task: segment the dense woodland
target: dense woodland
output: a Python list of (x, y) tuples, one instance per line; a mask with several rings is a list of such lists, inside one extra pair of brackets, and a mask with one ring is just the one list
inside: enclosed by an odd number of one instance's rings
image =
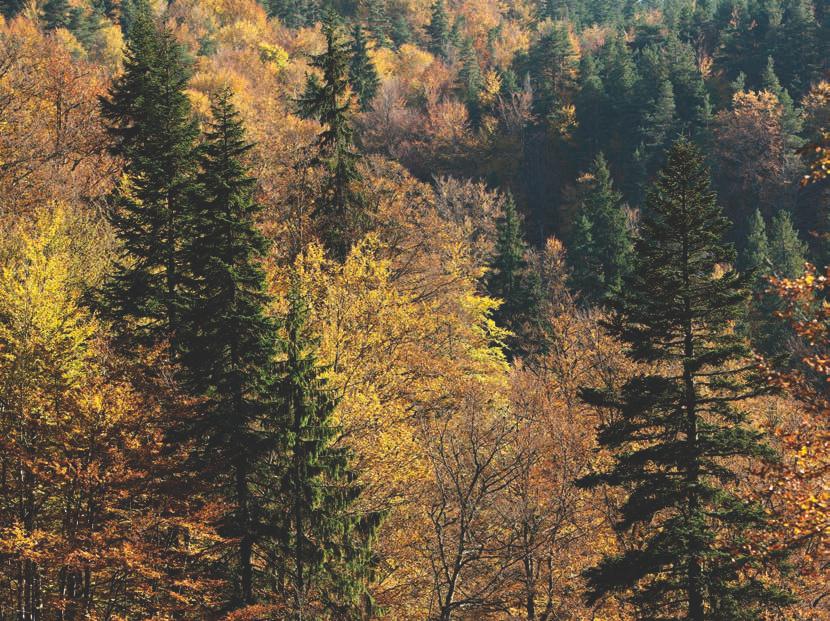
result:
[(830, 619), (830, 140), (830, 3), (818, 0), (0, 0), (0, 621), (253, 620), (824, 621)]

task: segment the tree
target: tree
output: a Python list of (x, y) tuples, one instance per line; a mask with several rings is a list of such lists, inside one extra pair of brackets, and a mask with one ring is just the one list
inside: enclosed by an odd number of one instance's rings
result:
[(68, 0), (47, 0), (42, 9), (42, 14), (44, 25), (47, 30), (51, 30), (59, 28), (69, 28), (73, 21), (73, 7), (69, 4)]
[(781, 127), (787, 141), (789, 147), (794, 149), (801, 146), (801, 141), (798, 136), (802, 129), (803, 124), (799, 114), (795, 109), (792, 98), (786, 89), (782, 87), (775, 72), (775, 67), (773, 58), (769, 56), (767, 65), (762, 75), (761, 84), (762, 88), (776, 96), (781, 106)]
[(770, 260), (770, 251), (765, 221), (760, 211), (756, 209), (749, 223), (746, 242), (738, 264), (741, 270), (750, 274), (753, 283), (757, 284), (760, 278), (767, 270)]
[(264, 312), (268, 303), (264, 274), (259, 262), (266, 251), (266, 242), (253, 222), (261, 207), (253, 200), (255, 181), (248, 173), (243, 159), (252, 146), (245, 141), (245, 129), (226, 89), (215, 96), (211, 108), (212, 116), (200, 154), (200, 169), (184, 252), (189, 270), (181, 361), (185, 371), (184, 383), (192, 394), (202, 397), (200, 417), (195, 422), (203, 464), (220, 457), (224, 466), (219, 485), (225, 497), (231, 499), (232, 510), (220, 519), (220, 534), (238, 542), (237, 563), (233, 570), (234, 598), (231, 606), (239, 607), (255, 603), (253, 555), (261, 529), (256, 524), (262, 511), (257, 507), (251, 480), (266, 446), (261, 423), (275, 407), (270, 382), (276, 346), (276, 327)]
[(806, 258), (806, 245), (799, 238), (792, 221), (790, 214), (785, 210), (781, 210), (773, 216), (769, 231), (769, 255), (771, 265), (776, 276), (780, 278), (795, 279), (803, 274)]
[(604, 156), (601, 152), (596, 157), (589, 172), (581, 180), (579, 203), (580, 218), (585, 218), (584, 222), (578, 220), (574, 242), (575, 251), (572, 255), (572, 264), (579, 262), (579, 268), (574, 264), (576, 280), (581, 291), (591, 302), (601, 301), (607, 294), (618, 290), (631, 268), (632, 246), (625, 213), (622, 206), (622, 195), (615, 190)]
[(461, 99), (466, 103), (473, 126), (478, 126), (480, 119), (480, 96), (483, 86), (483, 81), (478, 56), (470, 39), (465, 39), (461, 51), (461, 66), (458, 73), (458, 80)]
[(773, 454), (758, 432), (749, 428), (738, 403), (764, 391), (746, 376), (752, 366), (742, 362), (746, 349), (730, 325), (742, 316), (747, 297), (744, 279), (731, 269), (719, 274), (716, 266), (733, 263), (734, 250), (721, 240), (729, 225), (717, 204), (700, 151), (683, 138), (671, 148), (666, 165), (649, 193), (636, 247), (635, 269), (618, 298), (610, 329), (628, 345), (632, 360), (662, 364), (631, 379), (619, 390), (585, 389), (582, 397), (591, 405), (610, 408), (616, 415), (600, 427), (598, 442), (614, 454), (612, 467), (581, 479), (581, 484), (590, 487), (606, 484), (628, 490), (617, 527), (623, 531), (635, 526), (645, 529), (643, 546), (605, 559), (586, 573), (591, 602), (608, 593), (630, 590), (628, 597), (647, 618), (681, 618), (693, 621), (756, 619), (763, 609), (788, 603), (788, 595), (771, 580), (757, 575), (773, 557), (746, 547), (749, 531), (767, 526), (763, 508), (736, 493), (733, 458), (766, 459)]
[(277, 548), (285, 582), (281, 587), (287, 594), (288, 618), (297, 621), (316, 618), (325, 613), (336, 619), (362, 619), (373, 614), (374, 603), (367, 589), (373, 570), (372, 540), (380, 522), (380, 514), (373, 512), (360, 514), (354, 506), (361, 493), (361, 486), (357, 483), (350, 450), (335, 444), (339, 431), (332, 418), (338, 400), (328, 386), (316, 358), (317, 340), (308, 334), (308, 307), (294, 275), (288, 298), (289, 309), (285, 319), (284, 358), (278, 370), (281, 413), (271, 421), (272, 428), (286, 430), (280, 452), (285, 456), (286, 468), (277, 485), (277, 528), (281, 535)]
[(371, 105), (380, 83), (376, 68), (368, 54), (368, 43), (362, 28), (359, 24), (354, 26), (351, 49), (351, 62), (349, 72), (350, 84), (358, 99), (362, 111), (367, 111), (371, 109)]
[(487, 281), (488, 293), (504, 302), (493, 315), (498, 324), (508, 327), (517, 337), (510, 343), (517, 353), (526, 351), (529, 324), (535, 321), (540, 301), (538, 280), (525, 259), (528, 249), (523, 236), (521, 219), (511, 195), (504, 204), (504, 212), (497, 222), (497, 236), (494, 255), (490, 267), (491, 271)]
[(644, 118), (644, 123), (641, 129), (644, 149), (643, 157), (645, 158), (647, 174), (656, 168), (653, 164), (659, 163), (659, 159), (673, 140), (673, 135), (676, 122), (675, 114), (676, 110), (674, 93), (672, 84), (669, 80), (665, 80), (660, 84), (659, 91)]
[(446, 60), (448, 56), (450, 43), (450, 31), (449, 20), (443, 0), (436, 0), (432, 6), (432, 12), (430, 21), (426, 29), (429, 39), (427, 49), (437, 57)]
[(302, 118), (318, 120), (324, 127), (317, 140), (317, 153), (314, 162), (323, 165), (326, 175), (326, 179), (316, 205), (316, 213), (326, 246), (339, 258), (344, 258), (351, 245), (365, 226), (365, 204), (355, 186), (362, 180), (356, 166), (359, 156), (354, 145), (348, 75), (349, 59), (349, 44), (342, 38), (336, 16), (330, 12), (327, 16), (323, 29), (326, 42), (325, 52), (312, 57), (311, 65), (322, 72), (322, 81), (314, 74), (308, 74), (304, 91), (299, 101), (299, 112)]
[(124, 160), (124, 176), (111, 198), (110, 219), (124, 250), (104, 291), (102, 302), (108, 316), (113, 319), (119, 332), (132, 343), (147, 345), (169, 340), (172, 358), (177, 350), (183, 304), (182, 291), (187, 269), (182, 252), (196, 163), (194, 147), (197, 131), (185, 90), (190, 76), (183, 51), (171, 32), (156, 25), (149, 6), (143, 3), (134, 18), (127, 47), (124, 72), (114, 83), (107, 98), (102, 100), (102, 112), (113, 140), (112, 153)]

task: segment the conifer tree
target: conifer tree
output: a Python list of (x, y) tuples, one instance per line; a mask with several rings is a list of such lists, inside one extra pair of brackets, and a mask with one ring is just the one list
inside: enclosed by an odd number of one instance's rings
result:
[(264, 312), (268, 302), (265, 287), (265, 277), (259, 262), (266, 250), (265, 238), (256, 230), (254, 219), (260, 208), (253, 198), (255, 181), (247, 172), (244, 159), (252, 145), (245, 141), (245, 129), (227, 90), (213, 97), (212, 116), (200, 154), (200, 171), (185, 253), (190, 268), (182, 360), (186, 372), (185, 383), (192, 393), (202, 398), (202, 411), (194, 430), (204, 441), (200, 443), (206, 461), (220, 459), (228, 478), (219, 481), (233, 508), (220, 525), (222, 534), (239, 542), (233, 570), (234, 598), (230, 605), (237, 607), (254, 604), (254, 549), (260, 529), (257, 522), (261, 510), (257, 508), (251, 480), (265, 447), (261, 424), (275, 408), (271, 388), (272, 360), (276, 352), (276, 327)]
[(388, 47), (391, 43), (389, 38), (390, 22), (387, 12), (386, 3), (382, 0), (365, 0), (368, 29), (375, 43), (378, 48)]
[(770, 262), (776, 275), (783, 278), (795, 278), (803, 274), (806, 258), (806, 244), (800, 240), (793, 224), (789, 212), (785, 210), (780, 210), (773, 217), (770, 225), (769, 236), (769, 250)]
[(44, 25), (47, 30), (51, 30), (59, 28), (69, 28), (73, 21), (73, 9), (67, 0), (47, 0), (42, 9), (42, 16)]
[(490, 267), (490, 273), (487, 281), (488, 293), (504, 302), (494, 314), (494, 318), (498, 324), (507, 327), (517, 336), (507, 344), (516, 353), (522, 353), (526, 349), (523, 341), (529, 327), (535, 320), (539, 305), (538, 278), (527, 263), (525, 256), (528, 249), (523, 236), (521, 219), (511, 195), (507, 198), (503, 214), (497, 221), (497, 237), (495, 251)]
[(190, 74), (182, 49), (169, 31), (158, 27), (146, 2), (137, 7), (128, 42), (123, 75), (115, 80), (108, 97), (102, 100), (102, 111), (113, 139), (112, 153), (125, 161), (124, 177), (112, 196), (111, 221), (123, 249), (111, 279), (103, 290), (103, 306), (121, 334), (135, 343), (150, 344), (168, 341), (174, 353), (181, 325), (182, 289), (187, 270), (182, 251), (196, 165), (194, 146), (197, 130), (185, 90)]
[(756, 209), (751, 218), (747, 230), (747, 239), (738, 264), (741, 270), (749, 274), (752, 281), (754, 282), (767, 271), (770, 264), (770, 258), (769, 245), (765, 222), (760, 210)]
[(334, 445), (339, 431), (331, 417), (338, 401), (326, 383), (316, 357), (317, 340), (310, 335), (307, 323), (308, 306), (295, 279), (288, 295), (289, 310), (285, 319), (285, 358), (279, 369), (279, 396), (284, 409), (273, 425), (287, 430), (283, 452), (287, 464), (279, 486), (277, 506), (282, 508), (277, 529), (281, 534), (277, 552), (283, 561), (289, 612), (287, 619), (296, 620), (327, 618), (357, 621), (371, 616), (375, 606), (366, 588), (372, 577), (374, 561), (371, 543), (381, 518), (377, 513), (361, 514), (353, 507), (361, 492), (351, 465), (351, 450)]
[(473, 126), (477, 126), (480, 120), (480, 95), (483, 81), (478, 57), (470, 39), (465, 39), (461, 53), (461, 66), (458, 76), (459, 87), (462, 100), (466, 103)]
[[(777, 312), (784, 310), (780, 297), (770, 290), (769, 276), (773, 275), (782, 278), (795, 278), (802, 275), (805, 261), (806, 245), (799, 239), (788, 212), (782, 209), (774, 215), (770, 225), (764, 260), (755, 275), (755, 305), (750, 317), (751, 325), (750, 336), (753, 346), (760, 352), (768, 357), (779, 359), (781, 364), (788, 364), (787, 358), (794, 352), (792, 346), (795, 335), (790, 325), (777, 316)], [(755, 236), (751, 228), (747, 251), (761, 244), (752, 241)], [(753, 253), (760, 255), (760, 250)]]
[(698, 621), (748, 621), (757, 619), (764, 609), (789, 603), (789, 594), (756, 574), (775, 559), (759, 550), (745, 550), (751, 531), (765, 528), (764, 509), (734, 492), (733, 458), (764, 459), (774, 455), (759, 433), (751, 428), (737, 404), (765, 390), (748, 377), (753, 365), (741, 364), (747, 351), (730, 326), (743, 315), (747, 297), (744, 278), (732, 270), (718, 275), (716, 267), (734, 262), (734, 250), (722, 240), (730, 225), (716, 202), (702, 156), (693, 144), (682, 138), (669, 150), (668, 161), (648, 195), (636, 249), (635, 268), (615, 303), (615, 313), (609, 328), (628, 345), (631, 359), (660, 364), (628, 381), (620, 390), (584, 389), (582, 395), (588, 404), (613, 409), (617, 415), (599, 428), (599, 444), (612, 451), (615, 459), (610, 469), (582, 478), (579, 484), (589, 487), (605, 484), (628, 490), (617, 527), (622, 531), (638, 525), (645, 539), (642, 547), (606, 557), (587, 573), (590, 602), (610, 592), (625, 592), (644, 618)]
[(349, 87), (349, 65), (350, 59), (349, 44), (342, 36), (336, 15), (329, 11), (323, 28), (326, 44), (325, 52), (312, 57), (311, 65), (323, 73), (322, 81), (314, 74), (308, 74), (304, 92), (299, 101), (299, 112), (302, 117), (319, 121), (324, 127), (317, 140), (317, 155), (314, 162), (325, 166), (326, 178), (322, 192), (316, 203), (316, 215), (326, 247), (339, 258), (345, 257), (353, 241), (365, 226), (366, 215), (363, 197), (354, 187), (362, 180), (357, 167), (359, 155), (355, 147)]
[(571, 269), (569, 281), (571, 288), (582, 293), (589, 300), (593, 300), (597, 297), (601, 296), (604, 289), (604, 277), (601, 267), (597, 261), (591, 222), (585, 213), (580, 213), (576, 219), (571, 235), (571, 239), (568, 249), (568, 256)]
[(434, 55), (439, 58), (446, 59), (448, 55), (450, 40), (450, 29), (449, 20), (443, 0), (435, 0), (432, 9), (431, 18), (426, 30), (429, 37), (428, 49)]
[(781, 121), (781, 127), (786, 135), (788, 146), (793, 150), (802, 146), (803, 142), (798, 135), (801, 131), (803, 126), (802, 120), (794, 105), (792, 98), (786, 89), (782, 87), (775, 72), (774, 59), (770, 55), (761, 80), (761, 87), (776, 96), (782, 108)]
[(379, 85), (379, 78), (375, 67), (368, 54), (368, 43), (361, 25), (357, 24), (353, 30), (351, 50), (351, 60), (349, 74), (351, 86), (357, 96), (362, 111), (368, 111), (375, 96)]
[(646, 173), (648, 174), (655, 169), (654, 165), (665, 151), (667, 147), (674, 138), (675, 118), (676, 109), (674, 93), (672, 83), (667, 79), (660, 84), (658, 93), (645, 116), (642, 132), (644, 149), (643, 155), (646, 161)]
[(587, 224), (578, 225), (576, 231), (582, 239), (574, 239), (572, 245), (580, 247), (572, 253), (572, 259), (578, 258), (583, 264), (577, 273), (583, 273), (587, 266), (595, 267), (596, 271), (592, 274), (585, 273), (584, 278), (576, 275), (573, 281), (590, 302), (600, 301), (610, 292), (617, 291), (631, 268), (632, 256), (632, 245), (625, 214), (622, 208), (622, 196), (614, 188), (604, 155), (600, 153), (596, 157), (584, 182), (579, 202), (580, 216), (586, 218)]

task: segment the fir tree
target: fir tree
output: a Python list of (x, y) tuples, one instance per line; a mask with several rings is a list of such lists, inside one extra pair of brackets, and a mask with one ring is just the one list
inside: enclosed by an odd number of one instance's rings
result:
[(368, 54), (368, 43), (362, 28), (359, 24), (354, 26), (351, 50), (351, 61), (349, 73), (351, 86), (358, 98), (362, 111), (368, 111), (375, 96), (379, 85), (379, 78), (375, 67)]
[(171, 352), (175, 351), (181, 321), (182, 289), (187, 270), (182, 253), (191, 191), (196, 168), (194, 142), (198, 133), (185, 92), (190, 74), (182, 49), (170, 32), (157, 26), (146, 2), (137, 8), (127, 48), (123, 75), (114, 82), (108, 97), (102, 100), (102, 110), (113, 142), (112, 153), (125, 161), (124, 178), (112, 196), (111, 221), (124, 250), (103, 293), (103, 306), (121, 334), (135, 343), (154, 344), (165, 340), (171, 343)]
[(246, 142), (244, 127), (227, 91), (222, 91), (212, 101), (212, 117), (200, 155), (201, 167), (185, 252), (190, 268), (190, 282), (187, 293), (182, 364), (186, 371), (185, 385), (202, 399), (202, 413), (196, 424), (205, 460), (221, 459), (229, 476), (221, 482), (233, 508), (220, 525), (222, 534), (239, 542), (233, 582), (235, 587), (233, 607), (254, 604), (254, 564), (252, 558), (259, 528), (256, 522), (259, 514), (251, 488), (251, 479), (265, 446), (261, 428), (266, 416), (274, 407), (270, 389), (271, 363), (276, 351), (276, 327), (265, 313), (268, 300), (265, 290), (265, 275), (259, 263), (266, 250), (265, 238), (256, 230), (254, 219), (260, 208), (253, 198), (255, 180), (249, 176), (243, 161), (252, 145)]
[(51, 30), (59, 28), (69, 28), (73, 21), (73, 7), (69, 4), (68, 0), (48, 0), (42, 7), (42, 17), (44, 25), (47, 30)]
[(381, 516), (375, 513), (359, 514), (353, 507), (361, 492), (351, 465), (352, 456), (350, 450), (334, 445), (339, 432), (331, 417), (338, 401), (323, 377), (325, 370), (319, 366), (316, 357), (316, 340), (309, 336), (307, 322), (308, 308), (296, 280), (289, 291), (289, 310), (285, 320), (285, 358), (279, 368), (279, 396), (284, 410), (274, 426), (287, 429), (283, 450), (288, 463), (279, 485), (280, 497), (276, 505), (284, 507), (277, 530), (282, 534), (277, 553), (283, 560), (290, 620), (320, 618), (314, 612), (313, 600), (319, 600), (328, 618), (357, 621), (371, 616), (375, 606), (366, 588), (372, 576), (374, 561), (371, 544)]
[(571, 271), (569, 282), (572, 289), (583, 293), (589, 301), (602, 295), (604, 288), (604, 276), (602, 269), (597, 260), (593, 237), (591, 220), (582, 212), (576, 219), (572, 233), (568, 250), (568, 254)]
[(600, 427), (599, 444), (612, 452), (616, 460), (608, 470), (583, 478), (579, 484), (590, 487), (606, 484), (628, 490), (617, 527), (624, 531), (637, 525), (645, 539), (642, 547), (606, 557), (586, 574), (591, 602), (610, 592), (626, 592), (642, 618), (699, 621), (748, 621), (758, 619), (764, 610), (790, 602), (788, 594), (755, 574), (774, 560), (756, 550), (745, 552), (751, 531), (765, 527), (765, 512), (760, 506), (739, 496), (733, 488), (732, 458), (763, 459), (774, 455), (761, 436), (748, 425), (746, 414), (736, 406), (764, 390), (749, 380), (743, 343), (730, 326), (743, 315), (747, 297), (744, 279), (734, 271), (717, 274), (716, 266), (734, 262), (734, 249), (721, 240), (730, 225), (717, 204), (701, 154), (692, 143), (681, 139), (669, 150), (668, 161), (648, 196), (636, 249), (636, 266), (616, 302), (610, 329), (628, 345), (631, 359), (657, 364), (616, 390), (585, 389), (582, 397), (591, 405), (613, 409), (617, 415)]
[[(622, 195), (613, 188), (613, 183), (604, 157), (601, 152), (595, 159), (588, 174), (585, 179), (579, 202), (580, 215), (586, 219), (589, 225), (590, 237), (590, 245), (577, 252), (581, 255), (587, 253), (591, 257), (581, 256), (580, 260), (596, 268), (595, 274), (586, 274), (587, 278), (579, 278), (581, 285), (580, 289), (590, 302), (602, 300), (606, 294), (618, 290), (623, 280), (631, 269), (632, 253), (632, 245), (625, 214), (622, 208)], [(587, 240), (581, 239), (578, 244), (585, 244)], [(584, 224), (580, 236), (586, 231)]]
[(654, 171), (661, 156), (674, 137), (676, 105), (672, 83), (666, 78), (660, 85), (658, 93), (645, 116), (642, 132), (646, 170), (647, 175)]
[(378, 48), (387, 47), (390, 45), (389, 33), (390, 29), (390, 21), (387, 12), (386, 4), (384, 0), (366, 0), (365, 4), (367, 15), (367, 22), (369, 31), (375, 43)]
[(806, 244), (800, 240), (793, 224), (789, 212), (785, 210), (780, 210), (772, 218), (769, 231), (769, 252), (770, 262), (776, 276), (783, 278), (795, 278), (803, 274), (806, 258)]
[(461, 98), (466, 104), (469, 112), (472, 125), (477, 128), (480, 118), (480, 97), (483, 81), (478, 57), (470, 39), (465, 39), (461, 53), (461, 67), (458, 75), (458, 79)]
[(428, 47), (429, 51), (438, 58), (447, 59), (448, 55), (450, 40), (450, 30), (449, 21), (444, 4), (444, 0), (436, 0), (432, 7), (432, 11), (431, 18), (426, 30), (429, 37)]
[(344, 258), (350, 249), (352, 241), (358, 236), (365, 225), (365, 207), (362, 195), (354, 189), (361, 179), (357, 166), (359, 155), (355, 147), (351, 118), (352, 114), (349, 93), (349, 68), (350, 56), (349, 45), (342, 37), (337, 19), (333, 13), (329, 13), (323, 28), (326, 44), (325, 52), (312, 57), (311, 65), (323, 72), (322, 82), (313, 74), (308, 74), (305, 90), (299, 101), (299, 112), (302, 118), (318, 120), (324, 127), (317, 140), (317, 155), (314, 163), (323, 165), (327, 174), (322, 193), (316, 203), (316, 215), (326, 247), (339, 258)]
[(749, 222), (746, 242), (738, 264), (741, 270), (747, 273), (753, 282), (755, 281), (768, 270), (770, 263), (769, 245), (765, 222), (760, 210), (756, 209)]
[(788, 147), (794, 150), (802, 146), (803, 142), (798, 135), (801, 131), (803, 124), (799, 114), (796, 110), (792, 99), (787, 90), (782, 87), (775, 72), (774, 58), (769, 57), (761, 81), (762, 88), (770, 92), (776, 96), (781, 106), (782, 113), (781, 118), (781, 127), (787, 138)]
[(755, 306), (751, 315), (751, 324), (750, 337), (754, 348), (769, 358), (778, 359), (780, 364), (789, 364), (788, 358), (792, 355), (795, 335), (790, 325), (776, 315), (784, 309), (781, 298), (770, 290), (769, 276), (773, 275), (780, 278), (796, 278), (803, 273), (805, 261), (806, 245), (799, 239), (788, 212), (782, 209), (775, 214), (770, 224), (765, 261), (755, 277)]
[(494, 314), (494, 318), (498, 324), (507, 327), (517, 336), (507, 344), (516, 353), (526, 352), (528, 330), (536, 318), (539, 303), (538, 278), (527, 263), (525, 256), (528, 249), (523, 236), (521, 219), (512, 197), (508, 195), (503, 214), (497, 222), (497, 237), (494, 257), (491, 262), (489, 277), (487, 281), (488, 291), (491, 295), (503, 301), (502, 305)]

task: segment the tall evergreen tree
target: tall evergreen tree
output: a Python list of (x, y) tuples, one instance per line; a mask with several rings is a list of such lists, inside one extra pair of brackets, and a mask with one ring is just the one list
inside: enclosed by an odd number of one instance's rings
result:
[(538, 277), (528, 264), (525, 257), (528, 249), (523, 236), (521, 218), (510, 195), (504, 206), (504, 212), (497, 222), (497, 237), (495, 251), (490, 267), (491, 270), (487, 281), (488, 291), (491, 295), (502, 300), (503, 304), (494, 314), (494, 318), (498, 324), (507, 327), (517, 336), (508, 343), (509, 349), (515, 353), (522, 353), (526, 351), (528, 343), (524, 342), (531, 324), (535, 322), (540, 301)]
[(738, 264), (741, 270), (749, 274), (752, 281), (757, 281), (758, 277), (766, 272), (770, 264), (770, 251), (765, 221), (759, 209), (756, 209), (751, 218), (747, 230), (747, 239), (743, 250), (740, 255)]
[(446, 59), (448, 56), (450, 41), (450, 30), (449, 19), (445, 7), (444, 0), (435, 0), (432, 9), (431, 18), (426, 30), (429, 37), (428, 47), (429, 51), (439, 58)]
[(272, 361), (276, 352), (276, 327), (264, 312), (268, 302), (264, 274), (259, 262), (266, 250), (266, 241), (256, 228), (253, 220), (260, 208), (253, 198), (255, 181), (248, 173), (243, 160), (252, 145), (246, 142), (244, 127), (227, 91), (220, 92), (212, 101), (212, 116), (200, 154), (201, 169), (184, 252), (190, 267), (182, 360), (186, 373), (185, 384), (193, 394), (201, 396), (201, 415), (196, 424), (205, 461), (220, 459), (228, 476), (219, 481), (233, 509), (222, 520), (220, 533), (239, 542), (231, 580), (235, 587), (232, 607), (254, 604), (254, 547), (257, 541), (261, 511), (251, 487), (257, 462), (266, 447), (262, 423), (275, 408), (271, 389)]
[(570, 287), (577, 291), (582, 292), (589, 300), (593, 300), (602, 295), (602, 269), (597, 259), (591, 222), (584, 212), (576, 217), (568, 249), (568, 256), (571, 269), (569, 281)]
[(375, 96), (380, 82), (376, 69), (368, 54), (368, 43), (361, 25), (354, 25), (351, 49), (351, 60), (349, 74), (351, 86), (358, 98), (362, 111), (368, 111)]
[(365, 4), (367, 16), (367, 23), (369, 31), (378, 48), (387, 47), (390, 45), (389, 31), (391, 27), (385, 0), (365, 0)]
[(73, 7), (69, 4), (68, 0), (48, 0), (43, 4), (42, 11), (42, 17), (44, 25), (47, 30), (51, 30), (59, 28), (69, 28), (73, 21)]
[(775, 50), (775, 58), (780, 69), (779, 74), (785, 87), (799, 99), (808, 90), (812, 82), (820, 78), (822, 59), (819, 55), (821, 48), (821, 41), (819, 37), (819, 28), (815, 18), (813, 2), (809, 0), (786, 0), (782, 23), (777, 32)]
[(150, 344), (169, 341), (174, 352), (181, 326), (182, 288), (188, 274), (182, 251), (196, 163), (194, 144), (198, 132), (185, 91), (190, 74), (183, 50), (168, 30), (159, 28), (146, 2), (137, 7), (127, 46), (124, 73), (115, 80), (108, 97), (102, 100), (102, 111), (113, 140), (112, 153), (124, 161), (124, 178), (112, 195), (111, 220), (123, 250), (103, 294), (103, 306), (121, 334), (135, 343)]
[(373, 574), (374, 558), (370, 545), (380, 521), (378, 513), (359, 514), (353, 505), (362, 491), (351, 465), (352, 457), (350, 450), (334, 445), (339, 432), (331, 417), (338, 401), (323, 377), (324, 370), (316, 359), (316, 339), (310, 336), (307, 322), (308, 306), (295, 280), (288, 296), (289, 310), (285, 320), (285, 358), (279, 368), (279, 395), (284, 408), (274, 426), (288, 430), (282, 450), (288, 463), (279, 485), (278, 506), (285, 507), (276, 529), (282, 534), (277, 552), (283, 560), (289, 611), (287, 618), (293, 621), (326, 618), (357, 621), (372, 616), (374, 605), (366, 587)]
[[(596, 272), (581, 281), (580, 289), (587, 299), (594, 302), (602, 300), (608, 293), (618, 290), (631, 268), (632, 256), (632, 245), (625, 214), (622, 207), (622, 195), (614, 189), (609, 169), (602, 152), (595, 159), (585, 179), (579, 202), (580, 216), (587, 220), (590, 233), (590, 246), (578, 251), (579, 255), (585, 251), (590, 257), (581, 257), (580, 261), (587, 261), (586, 265), (596, 266)], [(586, 240), (582, 239), (578, 242), (583, 245)], [(586, 229), (579, 231), (582, 236)]]
[(672, 83), (667, 79), (661, 83), (657, 94), (645, 116), (642, 128), (643, 152), (647, 175), (655, 171), (662, 155), (673, 140), (676, 126), (676, 109), (674, 93)]
[(351, 106), (349, 98), (349, 66), (350, 58), (349, 43), (343, 39), (336, 15), (329, 11), (323, 28), (326, 44), (325, 52), (312, 57), (311, 65), (323, 73), (321, 82), (314, 73), (308, 75), (304, 92), (299, 101), (299, 113), (304, 118), (318, 120), (324, 127), (318, 138), (315, 163), (323, 165), (326, 171), (326, 178), (322, 192), (316, 203), (316, 215), (326, 247), (340, 258), (346, 257), (352, 243), (366, 224), (365, 202), (360, 192), (354, 188), (362, 180), (357, 167), (359, 155), (355, 147)]
[(788, 593), (756, 575), (772, 557), (747, 548), (751, 531), (765, 527), (765, 510), (735, 493), (733, 458), (762, 459), (773, 455), (759, 433), (748, 426), (746, 414), (737, 407), (740, 402), (764, 391), (747, 378), (749, 367), (741, 363), (746, 353), (742, 342), (730, 326), (743, 315), (747, 297), (744, 279), (734, 271), (717, 274), (716, 266), (734, 262), (734, 250), (722, 240), (730, 225), (717, 204), (701, 154), (692, 143), (681, 139), (671, 148), (666, 165), (648, 196), (637, 244), (636, 266), (617, 300), (610, 329), (628, 345), (631, 359), (657, 364), (616, 390), (585, 389), (582, 397), (592, 405), (610, 408), (617, 414), (599, 429), (599, 443), (616, 458), (608, 470), (581, 479), (582, 486), (611, 485), (628, 490), (617, 527), (622, 531), (638, 525), (645, 538), (641, 547), (608, 557), (586, 573), (591, 602), (610, 592), (626, 592), (644, 619), (685, 619), (691, 621), (748, 621), (758, 619), (763, 610), (789, 602)]
[(480, 120), (480, 94), (483, 82), (478, 56), (470, 38), (464, 40), (461, 53), (461, 67), (458, 74), (458, 79), (460, 94), (468, 109), (472, 126), (477, 127)]
[(782, 87), (777, 77), (773, 58), (770, 56), (761, 78), (761, 87), (775, 95), (780, 103), (782, 112), (781, 119), (781, 127), (786, 136), (788, 147), (795, 149), (799, 148), (803, 143), (798, 134), (802, 131), (803, 124), (800, 115), (796, 110), (792, 99), (788, 91)]

